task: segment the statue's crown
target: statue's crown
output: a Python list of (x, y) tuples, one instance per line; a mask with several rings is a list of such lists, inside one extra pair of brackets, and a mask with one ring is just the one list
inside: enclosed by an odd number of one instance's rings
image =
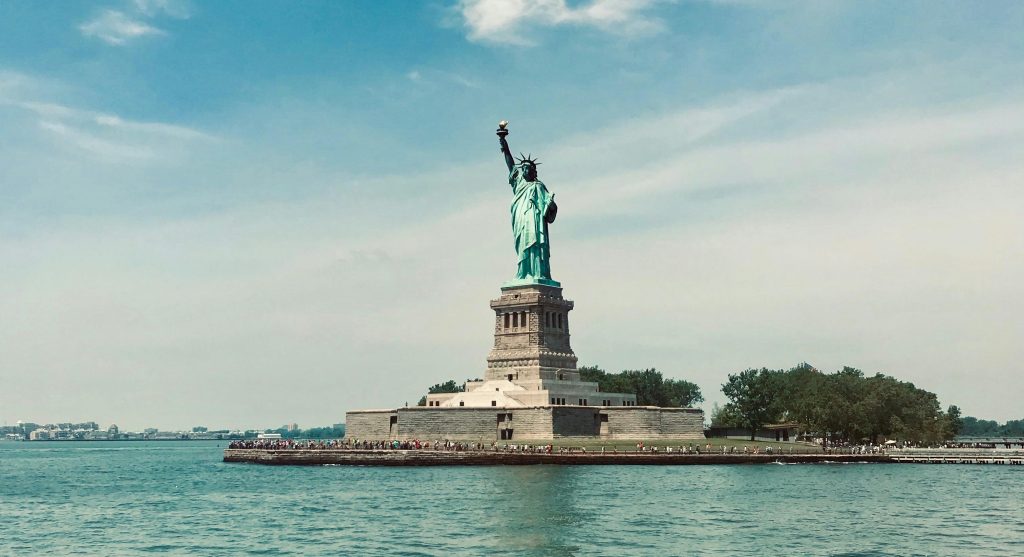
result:
[(519, 158), (519, 164), (528, 164), (536, 167), (537, 165), (541, 164), (537, 160), (532, 158), (532, 153), (525, 156), (523, 156), (521, 152)]

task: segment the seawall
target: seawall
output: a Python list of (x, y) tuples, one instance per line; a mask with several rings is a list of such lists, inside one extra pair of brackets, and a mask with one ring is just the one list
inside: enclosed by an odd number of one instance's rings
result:
[(600, 453), (532, 453), (481, 451), (389, 450), (328, 449), (322, 450), (300, 449), (273, 450), (260, 449), (225, 449), (223, 462), (244, 462), (268, 465), (339, 465), (362, 466), (429, 466), (534, 465), (541, 464), (564, 465), (709, 465), (733, 464), (867, 462), (880, 463), (893, 461), (886, 455), (768, 454), (704, 454), (612, 452)]

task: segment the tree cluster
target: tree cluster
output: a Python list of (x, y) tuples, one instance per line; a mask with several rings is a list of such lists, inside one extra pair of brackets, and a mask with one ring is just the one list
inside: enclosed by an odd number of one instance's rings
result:
[(847, 367), (830, 374), (823, 373), (806, 363), (788, 370), (750, 369), (729, 376), (722, 393), (731, 401), (712, 414), (712, 426), (749, 428), (752, 434), (763, 425), (780, 422), (795, 422), (826, 440), (855, 443), (866, 441), (877, 442), (882, 438), (929, 444), (942, 442), (958, 434), (962, 425), (959, 407), (951, 406), (943, 413), (936, 395), (913, 385), (882, 374), (867, 376), (859, 369)]
[(997, 422), (992, 420), (981, 420), (971, 416), (963, 417), (963, 427), (960, 434), (967, 436), (986, 437), (1024, 437), (1024, 419), (1016, 420), (1010, 420), (1001, 425)]
[(289, 430), (286, 428), (281, 428), (270, 430), (265, 430), (264, 433), (276, 433), (281, 434), (282, 438), (293, 439), (333, 439), (345, 437), (345, 424), (338, 424), (337, 426), (321, 427), (302, 429)]
[[(436, 384), (428, 388), (428, 394), (447, 393), (457, 393), (465, 391), (465, 382), (460, 385), (454, 380), (449, 380), (445, 382)], [(417, 402), (417, 406), (426, 406), (427, 398), (426, 396), (422, 396), (420, 400)]]
[[(627, 370), (617, 373), (609, 373), (596, 366), (585, 366), (578, 368), (582, 380), (598, 383), (600, 392), (632, 393), (637, 395), (637, 404), (670, 407), (690, 407), (704, 401), (699, 387), (695, 384), (684, 380), (663, 378), (662, 373), (653, 368), (642, 370)], [(453, 379), (442, 383), (436, 384), (428, 389), (428, 393), (456, 393), (465, 391), (465, 383), (459, 385)], [(417, 406), (426, 406), (426, 396), (418, 401)]]
[(679, 379), (664, 378), (662, 373), (653, 368), (641, 370), (625, 370), (618, 373), (609, 373), (596, 366), (584, 366), (578, 368), (582, 381), (598, 382), (600, 392), (630, 393), (637, 395), (637, 404), (667, 407), (691, 407), (704, 401), (698, 385)]

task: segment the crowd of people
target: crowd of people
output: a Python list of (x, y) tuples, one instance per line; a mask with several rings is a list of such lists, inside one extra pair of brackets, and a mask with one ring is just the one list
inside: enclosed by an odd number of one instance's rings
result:
[(227, 447), (231, 449), (290, 450), (428, 450), (447, 451), (496, 450), (496, 444), (486, 445), (482, 443), (470, 443), (447, 440), (424, 441), (416, 440), (371, 440), (349, 439), (319, 440), (267, 439), (255, 439), (253, 440), (234, 440)]
[(827, 447), (823, 450), (828, 454), (881, 454), (886, 452), (886, 447), (882, 445), (868, 444), (863, 444), (859, 445), (849, 445), (837, 446), (835, 445)]
[[(350, 439), (317, 440), (269, 439), (234, 440), (227, 447), (233, 449), (287, 450), (360, 450), (389, 451), (393, 450), (476, 451), (547, 454), (587, 454), (587, 448), (570, 446), (554, 447), (551, 443), (538, 445), (524, 444), (472, 443), (449, 440), (422, 441), (418, 440), (372, 440)], [(674, 445), (648, 445), (638, 441), (632, 450), (615, 446), (608, 448), (600, 447), (600, 454), (613, 454), (630, 453), (704, 455), (725, 454), (754, 454), (781, 455), (810, 451), (784, 447), (762, 446), (717, 445), (694, 443)], [(828, 454), (875, 454), (885, 449), (877, 445), (863, 445), (854, 447), (831, 447), (824, 450)]]
[(304, 440), (282, 439), (256, 439), (252, 440), (236, 440), (229, 443), (228, 448), (233, 449), (290, 450), (315, 450), (342, 449), (351, 448), (347, 442), (339, 439), (329, 440)]

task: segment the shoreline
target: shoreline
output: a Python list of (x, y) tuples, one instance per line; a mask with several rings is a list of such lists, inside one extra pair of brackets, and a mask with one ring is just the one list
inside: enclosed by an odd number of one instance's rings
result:
[(878, 463), (895, 463), (888, 455), (880, 454), (708, 454), (612, 452), (600, 453), (542, 453), (490, 451), (380, 450), (342, 449), (225, 449), (223, 462), (267, 465), (319, 466), (328, 465), (351, 466), (481, 466), (504, 465), (700, 465), (749, 464)]

